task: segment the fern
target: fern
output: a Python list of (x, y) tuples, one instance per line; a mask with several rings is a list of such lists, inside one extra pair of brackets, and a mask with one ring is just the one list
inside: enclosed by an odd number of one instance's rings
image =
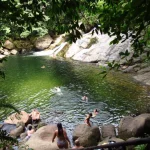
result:
[(2, 130), (0, 130), (0, 148), (3, 148), (11, 145), (18, 144), (18, 143), (17, 139), (15, 139), (11, 137), (8, 135), (7, 135), (6, 131)]
[(16, 107), (11, 104), (7, 103), (4, 101), (0, 101), (0, 108), (8, 108), (13, 109), (17, 112), (20, 113), (20, 112)]
[[(18, 144), (18, 143), (17, 139), (15, 139), (9, 136), (5, 130), (0, 129), (0, 148), (3, 148), (9, 146), (7, 145), (11, 146), (10, 145)], [(13, 109), (17, 112), (20, 113), (20, 111), (11, 104), (7, 103), (4, 101), (0, 101), (0, 108), (9, 108)]]
[(141, 145), (137, 145), (135, 148), (135, 150), (146, 150), (146, 148), (147, 144), (143, 144)]

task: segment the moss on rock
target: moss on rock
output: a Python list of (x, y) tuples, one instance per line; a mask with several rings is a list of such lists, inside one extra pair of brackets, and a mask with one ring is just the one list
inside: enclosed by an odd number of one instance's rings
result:
[(31, 41), (27, 40), (16, 40), (12, 43), (14, 43), (16, 49), (21, 50), (21, 49), (32, 50), (34, 47), (34, 45)]
[(69, 44), (68, 42), (63, 48), (57, 55), (57, 56), (61, 57), (65, 57), (65, 55), (68, 50), (70, 45)]
[(90, 48), (90, 47), (98, 42), (98, 40), (95, 36), (94, 38), (91, 38), (89, 43), (88, 44), (86, 48)]

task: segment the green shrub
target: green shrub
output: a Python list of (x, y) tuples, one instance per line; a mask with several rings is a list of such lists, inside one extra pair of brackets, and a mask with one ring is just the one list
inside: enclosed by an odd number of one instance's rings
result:
[(141, 144), (143, 145), (138, 145), (133, 149), (138, 150), (146, 150), (146, 148), (147, 144)]

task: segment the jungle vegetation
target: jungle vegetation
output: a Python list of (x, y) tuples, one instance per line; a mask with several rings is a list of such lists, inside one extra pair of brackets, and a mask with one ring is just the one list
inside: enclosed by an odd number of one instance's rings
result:
[[(132, 45), (134, 49), (133, 57), (137, 57), (143, 53), (143, 52), (147, 54), (148, 60), (150, 55), (149, 49), (145, 49), (150, 46), (150, 30), (149, 26), (150, 22), (150, 1), (146, 0), (128, 0), (130, 1), (122, 0), (62, 0), (38, 0), (40, 1), (32, 0), (1, 0), (0, 3), (1, 8), (0, 19), (0, 42), (3, 46), (3, 41), (9, 38), (14, 39), (29, 38), (37, 36), (41, 36), (47, 33), (54, 35), (58, 34), (67, 33), (68, 34), (67, 38), (70, 42), (74, 42), (82, 36), (82, 32), (87, 32), (94, 28), (93, 32), (98, 33), (99, 30), (102, 33), (108, 34), (110, 36), (115, 36), (115, 39), (109, 44), (116, 44), (120, 41), (124, 41), (130, 38), (132, 39)], [(124, 53), (120, 53), (121, 57), (125, 57), (129, 55), (128, 50)], [(115, 63), (110, 65), (110, 67), (119, 67)]]

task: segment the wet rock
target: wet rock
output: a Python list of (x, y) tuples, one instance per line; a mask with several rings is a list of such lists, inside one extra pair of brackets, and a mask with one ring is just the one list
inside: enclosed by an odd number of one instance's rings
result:
[(9, 133), (13, 130), (16, 129), (16, 124), (11, 124), (5, 123), (1, 125), (1, 129), (7, 132), (8, 133)]

